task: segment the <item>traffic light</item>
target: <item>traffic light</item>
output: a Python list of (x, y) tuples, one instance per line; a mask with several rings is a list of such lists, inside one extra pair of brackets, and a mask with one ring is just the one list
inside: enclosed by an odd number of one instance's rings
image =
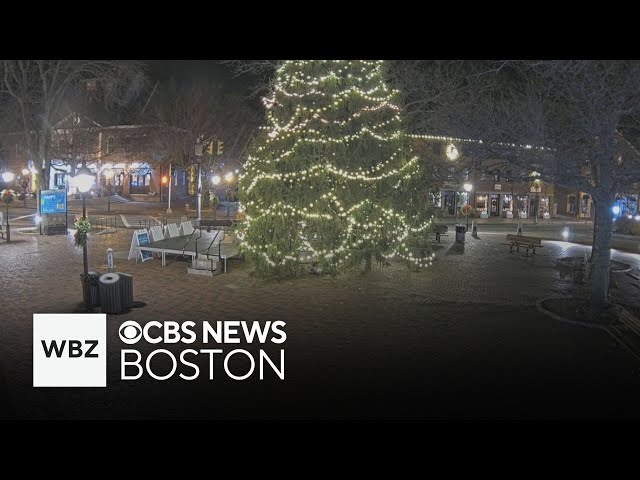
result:
[(218, 140), (213, 140), (207, 145), (206, 152), (210, 155), (221, 155), (223, 152), (223, 147), (224, 143), (222, 141)]

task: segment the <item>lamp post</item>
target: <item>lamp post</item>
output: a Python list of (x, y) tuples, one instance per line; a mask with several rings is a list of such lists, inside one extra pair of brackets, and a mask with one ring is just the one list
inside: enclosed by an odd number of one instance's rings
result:
[(160, 195), (160, 200), (162, 203), (163, 199), (163, 191), (165, 184), (166, 186), (168, 182), (168, 178), (165, 174), (165, 176), (162, 176), (161, 182)]
[[(220, 184), (221, 180), (221, 177), (218, 175), (214, 175), (211, 180), (214, 186), (214, 192), (216, 195), (217, 198), (216, 187)], [(214, 208), (214, 219), (217, 213), (217, 202), (216, 205), (212, 208)]]
[(24, 207), (26, 208), (27, 204), (26, 199), (27, 201), (27, 189), (29, 184), (29, 180), (28, 177), (30, 173), (30, 169), (24, 168), (21, 173), (23, 177), (22, 182)]
[(231, 185), (234, 180), (234, 176), (233, 172), (228, 172), (224, 177), (225, 181), (227, 184), (226, 194), (227, 212), (227, 217), (231, 216), (230, 215), (230, 207), (229, 203), (230, 201), (230, 197)]
[(110, 199), (112, 191), (112, 180), (114, 176), (114, 173), (112, 169), (107, 169), (104, 174), (107, 181), (107, 186), (108, 208), (108, 212), (110, 212)]
[[(77, 172), (74, 178), (76, 186), (81, 193), (82, 205), (82, 219), (86, 221), (86, 209), (85, 194), (90, 190), (94, 183), (95, 178), (92, 172), (84, 164)], [(83, 249), (83, 280), (85, 287), (83, 290), (83, 301), (86, 309), (88, 309), (88, 263), (87, 240), (86, 238), (82, 245)]]
[(172, 213), (171, 204), (171, 192), (172, 180), (171, 161), (169, 164), (169, 171), (168, 178), (169, 176), (168, 196), (168, 207), (166, 212), (167, 214), (171, 214)]
[[(470, 193), (473, 187), (472, 184), (467, 182), (463, 186), (464, 189), (467, 193), (468, 194)], [(467, 231), (469, 227), (468, 218), (469, 214), (466, 215), (467, 219)], [(467, 195), (467, 204), (471, 205), (470, 204), (469, 199), (469, 195)]]
[[(6, 210), (7, 214), (6, 225), (6, 230), (7, 243), (9, 243), (11, 238), (10, 234), (9, 211), (9, 205), (10, 201), (6, 201)], [(15, 179), (15, 175), (9, 171), (4, 171), (2, 174), (2, 179), (7, 185)], [(9, 200), (13, 200), (11, 196)]]

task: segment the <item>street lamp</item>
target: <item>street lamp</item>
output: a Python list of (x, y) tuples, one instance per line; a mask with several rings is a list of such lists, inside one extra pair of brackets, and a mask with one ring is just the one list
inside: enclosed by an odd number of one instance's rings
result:
[[(3, 199), (6, 203), (6, 209), (7, 215), (6, 224), (7, 236), (6, 234), (8, 244), (10, 241), (10, 235), (9, 210), (9, 205), (13, 200), (12, 190), (7, 189), (7, 193), (8, 197)], [(2, 174), (2, 178), (8, 188), (8, 184), (14, 180), (15, 176), (11, 171), (5, 170)]]
[[(471, 191), (473, 187), (473, 185), (472, 184), (467, 182), (463, 186), (464, 190), (469, 194)], [(468, 214), (466, 215), (467, 219), (467, 231), (469, 228), (468, 217), (469, 215)], [(469, 196), (468, 194), (467, 196), (467, 204), (470, 205)]]
[(169, 184), (168, 183), (168, 177), (169, 176), (165, 175), (161, 178), (160, 197), (160, 202), (164, 201), (163, 200), (163, 192), (165, 185)]
[(26, 168), (23, 168), (21, 172), (23, 177), (22, 181), (23, 197), (24, 206), (26, 209), (27, 203), (27, 191), (29, 184), (28, 175), (30, 174), (30, 170)]
[(226, 174), (225, 174), (224, 178), (227, 184), (226, 194), (227, 212), (227, 217), (229, 217), (230, 213), (230, 202), (231, 184), (234, 180), (234, 175), (232, 171), (231, 171)]
[[(82, 217), (83, 221), (86, 220), (86, 208), (85, 195), (93, 186), (95, 178), (92, 172), (84, 164), (76, 173), (74, 180), (75, 185), (81, 194), (82, 204)], [(83, 244), (83, 280), (85, 288), (83, 290), (84, 301), (85, 309), (88, 309), (88, 295), (89, 291), (88, 276), (88, 264), (87, 241), (86, 238)]]
[(108, 212), (110, 212), (110, 199), (112, 187), (112, 178), (114, 177), (114, 173), (112, 169), (106, 169), (104, 173), (105, 178), (108, 182), (107, 185), (108, 208)]
[(221, 180), (221, 177), (218, 175), (216, 175), (212, 177), (212, 182), (215, 186), (216, 185), (220, 184)]

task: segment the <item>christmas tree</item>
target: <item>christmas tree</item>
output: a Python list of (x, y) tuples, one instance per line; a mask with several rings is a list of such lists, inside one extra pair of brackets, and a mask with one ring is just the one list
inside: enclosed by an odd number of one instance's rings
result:
[(240, 200), (245, 220), (239, 229), (238, 234), (245, 257), (255, 265), (257, 274), (264, 277), (295, 276), (311, 270), (331, 274), (350, 267), (370, 268), (374, 259), (383, 263), (387, 258), (400, 257), (416, 268), (431, 265), (433, 257), (424, 240), (432, 217), (427, 205), (415, 203), (418, 191), (425, 188), (421, 178), (421, 163), (419, 157), (412, 154), (408, 139), (403, 133), (398, 102), (399, 92), (390, 88), (384, 78), (385, 65), (382, 61), (310, 60), (284, 62), (277, 71), (272, 95), (265, 100), (267, 126), (262, 128), (253, 145), (240, 180)]

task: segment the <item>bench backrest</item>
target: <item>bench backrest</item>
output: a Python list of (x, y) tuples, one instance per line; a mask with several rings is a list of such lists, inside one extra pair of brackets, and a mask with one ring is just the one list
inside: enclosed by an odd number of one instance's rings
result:
[(193, 233), (194, 229), (193, 225), (189, 222), (182, 222), (181, 225), (182, 235), (190, 235)]
[(524, 236), (517, 235), (511, 234), (507, 234), (507, 240), (512, 241), (523, 243), (540, 245), (541, 243), (541, 238)]
[(172, 238), (180, 236), (180, 235), (177, 224), (168, 224), (167, 227), (168, 238)]
[(152, 239), (155, 242), (164, 239), (164, 235), (162, 231), (162, 227), (160, 226), (155, 226), (151, 227), (150, 232)]
[(433, 231), (436, 233), (444, 233), (448, 232), (448, 227), (447, 225), (437, 224), (433, 226)]

